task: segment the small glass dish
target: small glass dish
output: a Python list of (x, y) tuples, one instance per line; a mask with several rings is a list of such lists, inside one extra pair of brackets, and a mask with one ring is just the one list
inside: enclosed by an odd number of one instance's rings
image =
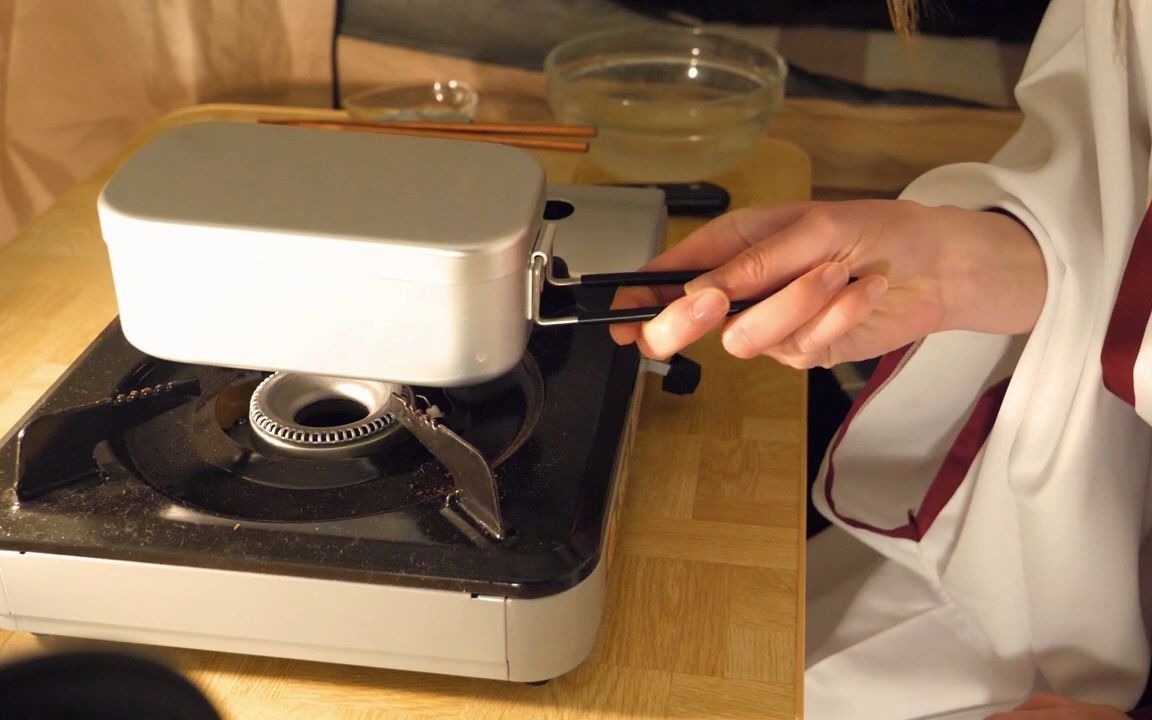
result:
[(369, 122), (427, 121), (442, 122), (470, 122), (474, 117), (478, 101), (478, 94), (472, 87), (461, 81), (449, 79), (440, 79), (418, 83), (378, 87), (346, 98), (343, 104), (352, 119)]
[(733, 166), (760, 141), (761, 133), (782, 103), (788, 66), (775, 51), (737, 38), (698, 29), (649, 29), (623, 28), (574, 38), (555, 47), (545, 59), (548, 101), (556, 117), (565, 123), (595, 125), (599, 131), (588, 152), (591, 161), (621, 180), (648, 182), (688, 182), (706, 180)]

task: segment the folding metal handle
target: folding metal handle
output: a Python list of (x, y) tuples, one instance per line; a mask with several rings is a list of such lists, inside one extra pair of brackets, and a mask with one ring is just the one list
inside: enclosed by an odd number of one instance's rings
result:
[[(666, 306), (659, 306), (598, 310), (580, 310), (572, 314), (557, 316), (544, 316), (541, 310), (543, 292), (550, 286), (561, 288), (585, 287), (606, 288), (638, 286), (681, 285), (703, 274), (706, 270), (651, 271), (588, 274), (560, 277), (555, 274), (552, 251), (556, 228), (552, 225), (546, 225), (537, 248), (532, 254), (530, 262), (529, 304), (532, 319), (537, 325), (606, 324), (640, 322), (655, 318)], [(755, 304), (757, 300), (732, 301), (728, 314), (736, 314)]]

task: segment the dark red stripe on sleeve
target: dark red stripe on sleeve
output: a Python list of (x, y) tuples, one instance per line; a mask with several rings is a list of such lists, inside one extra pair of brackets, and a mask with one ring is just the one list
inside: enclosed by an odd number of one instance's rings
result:
[(832, 496), (835, 477), (834, 454), (856, 413), (899, 367), (910, 346), (886, 355), (867, 385), (858, 396), (843, 424), (830, 450), (825, 486), (825, 499), (836, 516), (849, 526), (891, 537), (918, 541), (926, 533), (965, 479), (972, 464), (991, 432), (1011, 378), (1005, 378), (986, 389), (977, 402), (932, 480), (915, 514), (909, 513), (909, 523), (893, 528), (882, 528), (847, 517), (838, 511)]
[(885, 384), (901, 365), (913, 345), (908, 345), (884, 355), (866, 384), (857, 395), (829, 449), (824, 491), (827, 505), (838, 518), (849, 526), (869, 530), (880, 534), (909, 539), (914, 537), (910, 532), (916, 529), (910, 524), (903, 527), (889, 530), (875, 527), (842, 515), (837, 508), (833, 496), (833, 488), (835, 480), (835, 471), (834, 460), (835, 454), (848, 428), (860, 410), (877, 391)]
[(1109, 391), (1129, 404), (1135, 407), (1134, 370), (1152, 309), (1152, 209), (1146, 214), (1133, 243), (1114, 306), (1101, 353), (1101, 364), (1104, 385)]
[(983, 393), (949, 451), (928, 489), (912, 522), (916, 526), (918, 539), (924, 535), (967, 476), (973, 462), (989, 436), (998, 414), (1011, 378), (1007, 377), (991, 386)]

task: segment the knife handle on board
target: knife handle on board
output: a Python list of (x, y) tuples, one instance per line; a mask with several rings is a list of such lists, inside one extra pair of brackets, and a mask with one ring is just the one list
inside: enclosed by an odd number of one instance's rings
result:
[(690, 183), (637, 183), (617, 184), (613, 186), (622, 187), (653, 188), (662, 190), (665, 195), (665, 203), (670, 216), (692, 216), (711, 217), (725, 212), (730, 206), (730, 195), (722, 186), (708, 182), (692, 182)]

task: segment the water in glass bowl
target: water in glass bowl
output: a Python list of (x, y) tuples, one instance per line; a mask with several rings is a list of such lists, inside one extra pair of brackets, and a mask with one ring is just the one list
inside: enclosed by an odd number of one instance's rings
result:
[(563, 68), (563, 81), (549, 82), (549, 100), (558, 117), (565, 122), (596, 125), (600, 130), (589, 151), (592, 161), (624, 180), (677, 182), (707, 179), (732, 166), (757, 143), (761, 132), (782, 101), (782, 86), (744, 69), (704, 59), (685, 59), (682, 55), (630, 57), (624, 54), (574, 61)]

